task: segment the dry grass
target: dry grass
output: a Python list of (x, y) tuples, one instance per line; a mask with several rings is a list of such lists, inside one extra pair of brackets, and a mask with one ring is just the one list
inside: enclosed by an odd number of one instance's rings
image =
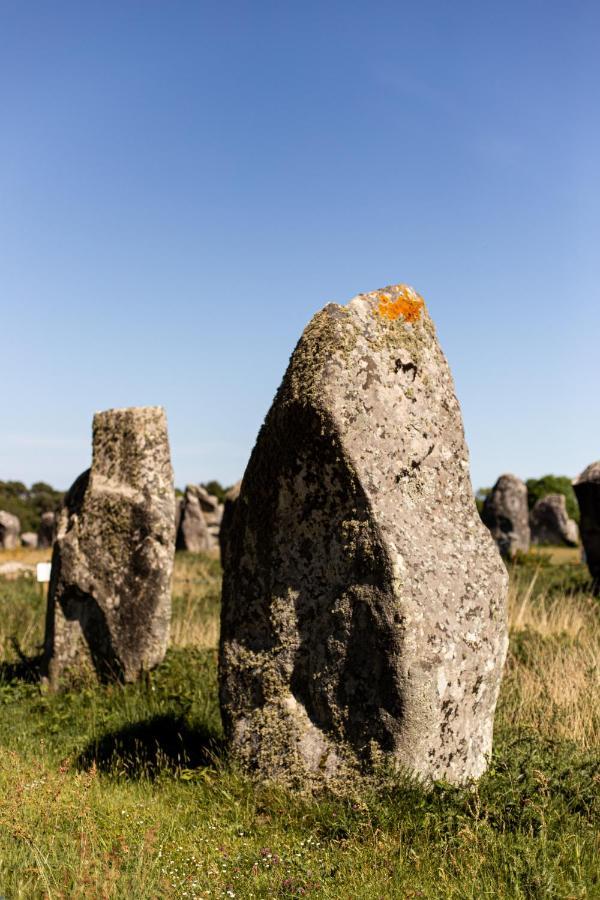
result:
[(0, 563), (12, 561), (16, 561), (31, 565), (34, 565), (40, 562), (50, 561), (52, 553), (51, 549), (36, 549), (21, 547), (10, 550), (0, 549)]
[(600, 603), (584, 593), (565, 593), (552, 596), (536, 590), (540, 571), (525, 576), (514, 575), (511, 583), (509, 614), (511, 641), (502, 693), (501, 714), (519, 727), (534, 729), (543, 738), (573, 740), (584, 749), (592, 749), (600, 745)]
[(548, 560), (554, 565), (579, 565), (581, 562), (581, 547), (551, 546), (538, 546), (532, 548), (530, 552), (531, 558), (539, 557), (543, 560)]
[(171, 645), (177, 647), (194, 647), (200, 649), (213, 649), (217, 647), (219, 636), (219, 611), (221, 582), (218, 556), (213, 556), (185, 553), (176, 554), (173, 582), (173, 614), (171, 628)]

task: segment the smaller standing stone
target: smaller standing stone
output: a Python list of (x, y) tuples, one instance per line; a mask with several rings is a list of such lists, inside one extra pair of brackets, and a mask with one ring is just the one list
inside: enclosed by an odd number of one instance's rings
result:
[(198, 485), (187, 485), (185, 492), (181, 513), (181, 518), (177, 538), (176, 548), (193, 552), (201, 552), (210, 550), (214, 545), (214, 540), (209, 530), (203, 511), (203, 493), (210, 497), (205, 490)]
[(497, 481), (492, 490), (485, 500), (482, 516), (483, 521), (490, 531), (503, 557), (512, 559), (518, 551), (528, 552), (530, 545), (530, 532), (527, 488), (524, 482), (512, 474), (504, 474)]
[(562, 494), (550, 494), (539, 499), (533, 507), (530, 517), (531, 537), (534, 544), (577, 546), (579, 537), (577, 523), (569, 518), (566, 507), (566, 497)]
[(52, 547), (53, 543), (56, 524), (56, 516), (55, 512), (49, 511), (42, 514), (38, 531), (38, 548), (47, 548)]
[(20, 521), (17, 516), (4, 511), (0, 511), (0, 548), (10, 550), (17, 548), (19, 545), (20, 525)]
[(94, 671), (101, 680), (133, 681), (162, 661), (168, 644), (171, 608), (171, 581), (174, 552), (175, 498), (165, 412), (157, 406), (110, 410), (94, 415), (92, 467), (77, 478), (68, 492), (60, 514), (53, 553), (46, 625), (44, 676), (54, 689), (68, 672), (76, 676), (81, 672)]
[(600, 460), (588, 466), (574, 481), (573, 485), (580, 509), (580, 531), (587, 562), (594, 584), (594, 591), (600, 595)]
[(36, 549), (38, 546), (38, 535), (33, 532), (26, 532), (21, 535), (21, 546), (27, 548), (32, 549)]

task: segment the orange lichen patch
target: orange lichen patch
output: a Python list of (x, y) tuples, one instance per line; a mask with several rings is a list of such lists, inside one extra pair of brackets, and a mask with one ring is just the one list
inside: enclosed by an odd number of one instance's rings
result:
[(418, 321), (424, 306), (424, 299), (418, 294), (408, 285), (400, 284), (393, 287), (394, 295), (384, 292), (379, 293), (378, 297), (379, 303), (376, 311), (382, 317), (391, 320), (395, 320), (402, 316), (408, 324)]

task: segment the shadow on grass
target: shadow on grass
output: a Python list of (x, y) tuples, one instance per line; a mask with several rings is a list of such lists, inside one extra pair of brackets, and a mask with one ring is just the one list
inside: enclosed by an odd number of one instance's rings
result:
[(13, 682), (39, 683), (41, 678), (41, 668), (44, 654), (40, 654), (29, 657), (22, 653), (17, 645), (13, 644), (19, 658), (14, 662), (10, 662), (4, 661), (0, 662), (0, 684), (9, 684)]
[(183, 718), (170, 714), (166, 714), (129, 725), (121, 729), (107, 734), (87, 746), (75, 762), (80, 769), (90, 769), (94, 764), (99, 771), (130, 779), (154, 779), (161, 774), (179, 772), (183, 769), (193, 769), (215, 765), (222, 756), (224, 743), (221, 737), (204, 727), (190, 728)]

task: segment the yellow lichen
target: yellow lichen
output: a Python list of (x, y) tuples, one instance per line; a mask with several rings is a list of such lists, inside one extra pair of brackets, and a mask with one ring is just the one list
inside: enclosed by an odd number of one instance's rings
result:
[(377, 297), (379, 302), (376, 312), (382, 317), (393, 321), (402, 316), (408, 324), (418, 321), (424, 304), (424, 299), (409, 286), (404, 284), (398, 284), (390, 290), (394, 293), (380, 292)]

